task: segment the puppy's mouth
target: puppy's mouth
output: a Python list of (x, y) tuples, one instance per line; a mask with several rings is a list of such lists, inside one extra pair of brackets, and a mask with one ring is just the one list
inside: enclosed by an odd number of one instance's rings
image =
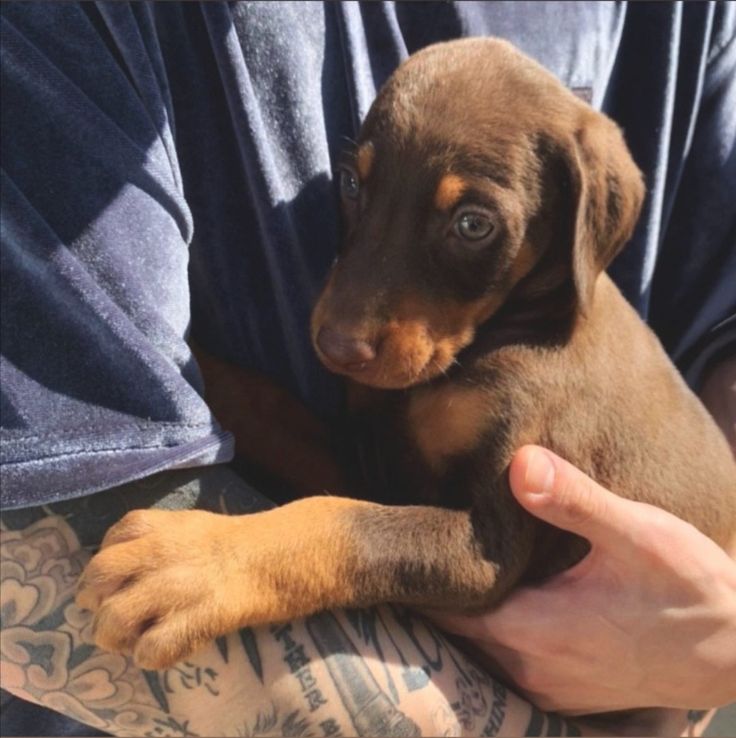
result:
[(359, 383), (380, 389), (404, 389), (427, 382), (447, 373), (456, 361), (456, 354), (472, 341), (473, 329), (467, 329), (458, 334), (435, 336), (427, 325), (419, 321), (391, 321), (369, 338), (356, 338), (360, 333), (339, 333), (330, 328), (320, 327), (313, 331), (313, 344), (320, 360), (329, 371), (346, 376)]

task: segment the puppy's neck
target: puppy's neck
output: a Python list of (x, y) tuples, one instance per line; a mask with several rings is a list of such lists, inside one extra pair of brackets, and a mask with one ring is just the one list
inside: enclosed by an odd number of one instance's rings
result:
[(478, 328), (474, 344), (478, 343), (480, 348), (485, 351), (497, 346), (519, 343), (546, 345), (567, 344), (581, 316), (577, 296), (569, 276), (563, 272), (557, 273), (546, 271), (543, 280), (537, 279), (533, 273), (516, 285), (497, 312)]

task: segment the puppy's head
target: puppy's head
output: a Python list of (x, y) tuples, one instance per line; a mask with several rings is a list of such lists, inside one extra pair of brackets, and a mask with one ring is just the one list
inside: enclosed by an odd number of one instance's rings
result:
[(312, 315), (312, 338), (318, 354), (327, 367), (362, 383), (383, 388), (402, 388), (426, 381), (446, 371), (459, 351), (472, 342), (478, 325), (489, 319), (512, 293), (535, 297), (568, 284), (577, 312), (584, 313), (590, 303), (596, 279), (632, 234), (643, 196), (642, 179), (615, 124), (577, 98), (543, 68), (505, 42), (486, 38), (438, 44), (419, 52), (400, 67), (381, 90), (366, 119), (357, 144), (339, 172), (344, 224), (344, 244)]

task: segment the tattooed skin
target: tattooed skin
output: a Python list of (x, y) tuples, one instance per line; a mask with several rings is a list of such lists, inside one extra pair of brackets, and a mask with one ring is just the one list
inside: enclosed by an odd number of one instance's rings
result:
[(241, 515), (271, 505), (225, 467), (172, 472), (82, 499), (40, 508), (4, 512), (0, 529), (2, 632), (0, 638), (2, 688), (117, 736), (271, 735), (323, 737), (357, 735), (519, 735), (574, 734), (575, 728), (554, 716), (543, 716), (487, 675), (439, 633), (405, 609), (394, 607), (321, 614), (299, 621), (240, 631), (220, 639), (175, 667), (159, 672), (138, 670), (125, 655), (103, 652), (92, 645), (92, 621), (73, 601), (77, 579), (108, 528), (130, 509), (153, 507), (173, 509), (195, 507)]
[(91, 646), (90, 621), (72, 602), (76, 581), (90, 555), (80, 547), (73, 530), (61, 516), (48, 516), (20, 531), (2, 530), (1, 554), (2, 632), (0, 640), (2, 659), (2, 686), (11, 692), (104, 730), (124, 734), (147, 732), (154, 734), (189, 734), (185, 723), (156, 731), (157, 721), (169, 720), (148, 688), (143, 673), (132, 668), (124, 656), (99, 652)]
[(280, 735), (285, 738), (298, 737), (312, 738), (319, 735), (311, 726), (309, 720), (301, 715), (299, 710), (295, 710), (281, 717), (277, 706), (272, 704), (270, 712), (258, 712), (252, 723), (245, 723), (238, 734), (244, 738), (256, 738), (262, 736)]

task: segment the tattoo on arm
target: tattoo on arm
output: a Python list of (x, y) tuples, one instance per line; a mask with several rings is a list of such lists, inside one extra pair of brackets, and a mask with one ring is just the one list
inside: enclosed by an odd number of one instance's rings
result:
[(326, 613), (306, 619), (307, 628), (329, 672), (358, 736), (419, 736), (421, 732), (417, 724), (394, 706), (390, 698), (380, 688), (364, 661), (360, 659), (355, 647), (332, 613)]
[[(76, 608), (73, 599), (77, 579), (107, 528), (129, 510), (139, 507), (199, 507), (219, 511), (250, 512), (267, 504), (224, 477), (206, 482), (200, 470), (169, 474), (83, 499), (3, 514), (0, 547), (2, 555), (2, 652), (3, 686), (20, 695), (110, 733), (123, 736), (193, 736), (226, 724), (229, 732), (246, 736), (279, 735), (328, 737), (343, 735), (421, 735), (420, 724), (437, 726), (435, 732), (497, 735), (511, 711), (510, 700), (517, 700), (450, 645), (440, 633), (399, 606), (337, 614), (323, 613), (299, 622), (245, 630), (217, 641), (206, 654), (161, 672), (140, 671), (123, 655), (100, 652), (92, 646), (90, 617)], [(532, 710), (526, 735), (575, 733), (558, 719)], [(446, 698), (417, 703), (423, 694), (438, 695), (432, 679), (443, 677), (448, 690)], [(286, 674), (286, 692), (271, 694), (269, 685)], [(416, 704), (424, 704), (431, 719), (418, 715)]]
[(309, 738), (318, 735), (308, 718), (302, 716), (299, 710), (294, 710), (281, 717), (278, 707), (272, 703), (269, 711), (258, 711), (253, 721), (244, 723), (238, 734), (246, 738), (255, 738), (259, 736), (273, 736), (296, 737), (302, 736)]
[[(255, 492), (251, 498), (226, 475), (209, 484), (200, 479), (201, 471), (189, 470), (167, 474), (88, 497), (43, 507), (3, 512), (0, 533), (0, 552), (2, 556), (2, 660), (3, 686), (18, 695), (68, 715), (84, 723), (118, 735), (196, 735), (189, 720), (173, 713), (170, 699), (175, 692), (196, 692), (196, 699), (218, 700), (218, 666), (185, 664), (164, 672), (143, 672), (121, 655), (101, 652), (92, 646), (90, 615), (80, 612), (73, 603), (77, 579), (108, 527), (130, 510), (140, 507), (188, 508), (195, 504), (219, 511), (226, 507), (252, 510), (265, 504)], [(254, 674), (262, 679), (258, 650), (252, 634), (243, 633), (243, 645)], [(224, 664), (228, 661), (227, 638), (217, 645)]]
[(258, 648), (257, 642), (252, 628), (243, 628), (238, 633), (241, 643), (246, 654), (252, 669), (257, 676), (261, 683), (263, 683), (263, 669), (261, 657)]
[(311, 658), (306, 654), (305, 645), (296, 640), (293, 636), (293, 624), (288, 623), (271, 626), (270, 631), (283, 649), (283, 660), (289, 671), (299, 683), (299, 689), (311, 714), (328, 703), (319, 687), (310, 667)]

